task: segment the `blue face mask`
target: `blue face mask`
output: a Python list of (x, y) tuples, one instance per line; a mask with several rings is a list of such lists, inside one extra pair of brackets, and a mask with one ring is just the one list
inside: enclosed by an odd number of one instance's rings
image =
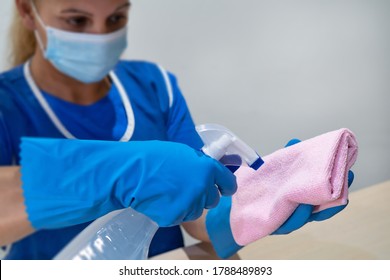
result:
[(39, 22), (46, 31), (47, 39), (47, 44), (45, 49), (41, 38), (36, 30), (35, 35), (45, 58), (51, 62), (58, 71), (84, 83), (91, 83), (101, 81), (115, 66), (118, 62), (121, 55), (127, 46), (127, 26), (115, 32), (107, 34), (91, 34), (70, 32), (46, 26), (43, 22), (33, 3), (33, 8), (37, 17)]

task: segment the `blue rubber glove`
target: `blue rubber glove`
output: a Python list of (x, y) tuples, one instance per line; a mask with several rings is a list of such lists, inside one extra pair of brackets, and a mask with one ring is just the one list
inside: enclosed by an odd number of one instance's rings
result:
[[(232, 199), (231, 197), (222, 197), (220, 202), (217, 207), (208, 211), (206, 218), (206, 228), (210, 239), (215, 251), (220, 258), (228, 258), (244, 247), (237, 244), (233, 236), (230, 224), (230, 215)], [(346, 205), (331, 208), (312, 214), (314, 206), (312, 205), (301, 204), (283, 225), (272, 234), (286, 234), (298, 229), (305, 225), (307, 222), (316, 221), (321, 221), (330, 218), (344, 209)], [(354, 177), (353, 171), (349, 171), (348, 176), (348, 184), (351, 185)], [(290, 146), (301, 141), (293, 138), (286, 146)], [(232, 172), (236, 171), (238, 167), (228, 167)]]
[[(322, 221), (328, 219), (332, 217), (344, 209), (347, 205), (338, 206), (326, 209), (322, 211), (312, 214), (314, 207), (315, 206), (307, 204), (300, 204), (286, 222), (282, 226), (272, 233), (274, 235), (287, 234), (292, 232), (300, 228), (309, 222), (314, 221)], [(348, 187), (350, 187), (354, 179), (354, 174), (351, 170), (348, 173)], [(286, 147), (291, 146), (300, 142), (300, 140), (296, 139), (292, 139), (287, 143)]]
[(183, 144), (159, 141), (121, 142), (32, 138), (23, 138), (21, 145), (21, 161), (22, 185), (28, 217), (35, 229), (49, 229), (65, 227), (93, 220), (113, 210), (130, 207), (148, 216), (162, 227), (173, 226), (199, 217), (205, 208), (215, 207), (219, 203), (220, 195), (231, 195), (237, 190), (235, 176), (225, 167), (217, 161)]

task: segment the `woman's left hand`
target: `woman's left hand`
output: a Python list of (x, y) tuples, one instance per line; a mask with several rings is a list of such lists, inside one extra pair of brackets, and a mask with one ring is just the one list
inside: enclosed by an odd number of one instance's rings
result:
[[(347, 205), (347, 204), (330, 208), (324, 210), (319, 212), (313, 213), (314, 205), (304, 204), (300, 204), (296, 209), (292, 215), (288, 218), (282, 226), (271, 234), (274, 235), (288, 234), (300, 228), (309, 222), (314, 221), (322, 221), (328, 219), (332, 217), (343, 210)], [(350, 187), (354, 179), (354, 174), (350, 169), (348, 172), (348, 187)], [(291, 146), (301, 141), (297, 139), (291, 139), (285, 147)]]

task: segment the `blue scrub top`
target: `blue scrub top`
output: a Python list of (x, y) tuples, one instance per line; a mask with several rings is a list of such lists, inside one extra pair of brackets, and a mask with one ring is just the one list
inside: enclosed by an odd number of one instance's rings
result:
[[(186, 144), (196, 149), (200, 149), (203, 144), (196, 131), (190, 113), (174, 76), (152, 63), (137, 61), (119, 61), (114, 71), (129, 98), (134, 117), (134, 130), (130, 141), (157, 140), (178, 142)], [(22, 65), (0, 75), (0, 165), (19, 165), (19, 146), (21, 137), (41, 137), (66, 138), (54, 124), (33, 93), (24, 74)], [(118, 141), (126, 130), (128, 122), (127, 116), (117, 88), (113, 82), (108, 95), (92, 105), (84, 106), (70, 103), (55, 97), (49, 93), (42, 92), (46, 101), (61, 122), (71, 134), (80, 139), (88, 139)], [(74, 237), (86, 227), (88, 223), (55, 230), (41, 230), (13, 244), (6, 259), (51, 259)], [(180, 228), (176, 226), (168, 228), (160, 228), (153, 239), (148, 256), (153, 256), (183, 246), (183, 240)]]

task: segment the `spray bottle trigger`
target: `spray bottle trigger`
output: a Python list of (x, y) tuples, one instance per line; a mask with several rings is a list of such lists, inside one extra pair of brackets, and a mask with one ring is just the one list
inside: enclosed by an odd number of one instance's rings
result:
[(256, 170), (264, 163), (260, 156), (248, 145), (240, 139), (232, 132), (223, 126), (216, 124), (205, 124), (196, 126), (196, 129), (201, 138), (204, 143), (203, 152), (227, 166), (238, 166), (246, 165)]

